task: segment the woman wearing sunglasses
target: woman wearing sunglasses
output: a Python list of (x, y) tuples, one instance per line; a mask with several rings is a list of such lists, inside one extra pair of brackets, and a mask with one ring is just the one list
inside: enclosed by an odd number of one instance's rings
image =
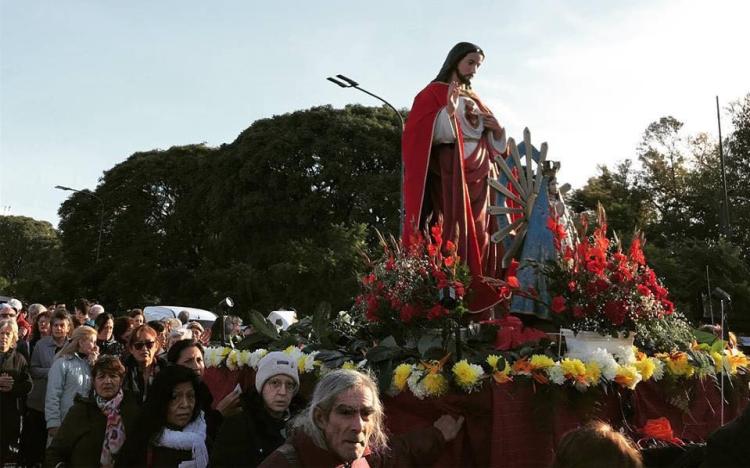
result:
[(156, 331), (148, 325), (141, 325), (132, 332), (128, 345), (129, 355), (125, 358), (124, 363), (127, 370), (124, 381), (123, 388), (133, 394), (139, 403), (145, 402), (150, 386), (158, 372), (167, 366), (166, 360), (158, 356), (159, 348)]
[(91, 367), (98, 357), (99, 351), (96, 344), (97, 332), (92, 327), (82, 326), (73, 331), (70, 342), (57, 354), (48, 375), (47, 387), (44, 410), (48, 433), (48, 440), (55, 436), (65, 416), (72, 406), (76, 395), (88, 396), (91, 386)]

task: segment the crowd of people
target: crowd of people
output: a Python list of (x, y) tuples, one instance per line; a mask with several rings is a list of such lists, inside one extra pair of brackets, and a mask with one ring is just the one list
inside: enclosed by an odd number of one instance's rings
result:
[[(142, 311), (137, 309), (115, 318), (98, 305), (77, 301), (72, 315), (65, 307), (34, 304), (24, 309), (20, 303), (0, 303), (0, 404), (3, 412), (0, 433), (0, 466), (146, 466), (150, 467), (263, 466), (412, 466), (439, 457), (443, 446), (458, 434), (464, 419), (444, 415), (432, 426), (403, 437), (388, 439), (383, 425), (384, 413), (375, 381), (366, 374), (349, 370), (332, 371), (321, 379), (308, 406), (299, 395), (300, 381), (296, 362), (283, 352), (269, 352), (258, 364), (254, 388), (236, 389), (215, 404), (204, 378), (204, 348), (210, 336), (198, 322), (190, 322), (187, 316), (147, 324)], [(230, 329), (238, 328), (236, 320), (228, 320)]]
[[(237, 388), (215, 403), (204, 380), (204, 348), (210, 336), (199, 323), (191, 323), (187, 317), (145, 323), (143, 312), (137, 309), (116, 318), (99, 307), (79, 300), (72, 315), (63, 307), (45, 307), (35, 303), (24, 309), (20, 303), (0, 303), (0, 466), (218, 467), (231, 466), (294, 467), (430, 466), (461, 431), (464, 417), (442, 416), (431, 426), (397, 436), (387, 434), (384, 423), (385, 414), (376, 383), (368, 373), (344, 369), (331, 371), (322, 376), (306, 402), (300, 394), (300, 379), (296, 361), (283, 352), (269, 352), (259, 362), (253, 388)], [(560, 442), (553, 466), (561, 468), (599, 466), (643, 467), (643, 456), (629, 439), (602, 422), (592, 422), (567, 434)], [(747, 457), (737, 443), (750, 427), (750, 408), (741, 417), (712, 435), (705, 450), (690, 455), (694, 466), (731, 466)]]

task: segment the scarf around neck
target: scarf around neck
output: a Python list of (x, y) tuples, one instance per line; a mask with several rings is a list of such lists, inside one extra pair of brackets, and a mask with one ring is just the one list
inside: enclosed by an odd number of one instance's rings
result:
[(120, 406), (123, 399), (123, 391), (120, 389), (116, 396), (109, 400), (105, 400), (98, 395), (95, 396), (96, 403), (106, 418), (106, 423), (105, 434), (100, 459), (101, 466), (106, 467), (110, 467), (114, 466), (114, 461), (113, 456), (118, 453), (125, 440), (125, 432), (120, 412)]
[(154, 445), (180, 450), (191, 450), (193, 458), (196, 464), (197, 468), (206, 468), (208, 465), (208, 451), (205, 443), (206, 437), (206, 424), (203, 411), (201, 411), (196, 419), (180, 431), (165, 428), (160, 436)]

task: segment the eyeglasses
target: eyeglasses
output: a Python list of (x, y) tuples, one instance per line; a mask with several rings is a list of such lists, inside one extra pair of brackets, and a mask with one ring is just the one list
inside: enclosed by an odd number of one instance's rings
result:
[(138, 350), (142, 350), (145, 345), (146, 349), (151, 350), (155, 344), (155, 342), (153, 341), (137, 341), (139, 342), (134, 342), (133, 345), (134, 349)]
[(294, 392), (297, 388), (297, 384), (294, 382), (284, 381), (277, 379), (271, 379), (266, 382), (275, 391), (279, 391), (283, 385), (288, 392)]

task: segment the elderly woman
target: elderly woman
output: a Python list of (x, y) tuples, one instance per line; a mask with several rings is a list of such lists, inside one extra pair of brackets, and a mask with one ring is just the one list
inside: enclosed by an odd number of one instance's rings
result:
[(140, 408), (132, 396), (122, 391), (122, 383), (125, 369), (117, 357), (103, 354), (95, 363), (92, 370), (93, 390), (88, 398), (77, 396), (74, 404), (68, 413), (47, 451), (45, 461), (45, 466), (54, 467), (61, 463), (67, 466), (93, 466), (112, 467), (128, 433), (131, 433)]
[(2, 416), (0, 423), (0, 467), (13, 461), (10, 457), (11, 446), (17, 446), (20, 426), (20, 418), (19, 405), (23, 397), (27, 395), (32, 387), (31, 378), (29, 374), (27, 360), (20, 354), (14, 350), (18, 339), (18, 326), (13, 318), (0, 319), (0, 412)]
[(209, 442), (214, 440), (225, 417), (237, 414), (241, 409), (239, 392), (231, 392), (226, 396), (213, 408), (213, 398), (206, 384), (202, 380), (205, 369), (203, 345), (190, 339), (185, 339), (174, 343), (167, 354), (167, 359), (170, 364), (174, 364), (189, 368), (201, 379), (202, 398), (198, 403), (205, 415)]
[(112, 315), (108, 313), (100, 313), (95, 320), (95, 326), (98, 334), (97, 337), (97, 346), (99, 347), (100, 353), (119, 357), (124, 349), (123, 345), (118, 342), (114, 337), (114, 319)]
[(271, 352), (262, 358), (259, 363), (255, 381), (255, 390), (244, 395), (242, 399), (242, 413), (228, 418), (223, 423), (215, 442), (211, 460), (214, 467), (234, 466), (241, 459), (243, 467), (256, 467), (271, 453), (284, 443), (286, 439), (285, 427), (291, 416), (290, 406), (299, 388), (299, 379), (297, 362), (284, 352)]
[(185, 462), (198, 468), (205, 468), (208, 463), (208, 451), (205, 443), (206, 435), (206, 424), (201, 410), (197, 402), (200, 398), (200, 385), (197, 375), (191, 370), (181, 366), (170, 366), (161, 371), (154, 380), (153, 385), (134, 428), (132, 436), (128, 436), (116, 466), (125, 466), (176, 467)]
[(158, 357), (159, 347), (157, 339), (157, 332), (151, 327), (147, 325), (141, 325), (134, 330), (130, 337), (128, 348), (129, 355), (125, 358), (124, 363), (127, 370), (124, 381), (124, 389), (133, 393), (140, 404), (145, 402), (151, 384), (158, 373), (168, 365), (163, 357)]
[(49, 371), (45, 401), (45, 417), (49, 436), (54, 437), (65, 416), (72, 406), (76, 395), (88, 395), (91, 387), (91, 367), (98, 357), (98, 349), (96, 345), (97, 332), (92, 328), (87, 326), (81, 326), (73, 331), (70, 342), (58, 353)]

